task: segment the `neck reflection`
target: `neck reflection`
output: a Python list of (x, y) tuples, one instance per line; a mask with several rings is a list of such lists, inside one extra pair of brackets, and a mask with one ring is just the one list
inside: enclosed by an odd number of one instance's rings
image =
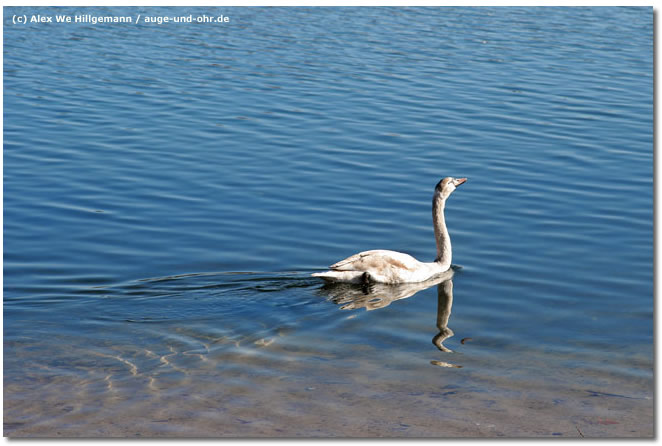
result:
[(443, 342), (454, 335), (454, 332), (448, 327), (448, 323), (451, 312), (453, 300), (453, 283), (451, 278), (441, 283), (439, 283), (437, 287), (438, 292), (437, 319), (436, 325), (440, 332), (433, 337), (432, 342), (438, 349), (444, 352), (451, 352), (453, 351), (443, 345)]
[[(439, 331), (432, 339), (432, 343), (441, 351), (447, 353), (452, 353), (452, 350), (444, 346), (443, 342), (455, 334), (448, 326), (450, 316), (453, 302), (453, 283), (451, 278), (437, 285), (438, 302), (437, 307), (437, 327)], [(463, 368), (460, 365), (438, 360), (431, 360), (430, 364), (441, 367), (454, 368)]]

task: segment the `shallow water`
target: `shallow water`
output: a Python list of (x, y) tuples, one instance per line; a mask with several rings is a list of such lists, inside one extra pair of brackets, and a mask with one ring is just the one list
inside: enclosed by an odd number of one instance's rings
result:
[[(14, 436), (653, 436), (653, 8), (7, 8), (4, 12), (4, 435)], [(446, 211), (456, 265), (452, 279), (420, 289), (408, 287), (354, 288), (325, 286), (309, 275), (350, 254), (373, 248), (395, 249), (429, 262), (435, 254), (430, 208), (434, 184), (448, 175), (470, 178), (450, 199)], [(12, 24), (12, 15), (138, 15), (227, 15), (226, 24)]]

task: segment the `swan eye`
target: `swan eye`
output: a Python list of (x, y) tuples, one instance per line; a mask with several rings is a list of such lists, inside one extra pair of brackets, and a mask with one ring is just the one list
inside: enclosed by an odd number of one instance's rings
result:
[(439, 191), (441, 191), (449, 184), (447, 183), (452, 183), (454, 186), (454, 178), (450, 177), (443, 178), (445, 179), (440, 180), (436, 187)]

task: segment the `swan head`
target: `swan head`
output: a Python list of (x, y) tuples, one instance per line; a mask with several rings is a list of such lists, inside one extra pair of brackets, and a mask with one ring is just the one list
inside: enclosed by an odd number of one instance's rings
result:
[(439, 194), (444, 200), (448, 198), (455, 190), (458, 187), (462, 184), (467, 181), (467, 178), (460, 178), (446, 177), (440, 181), (436, 186), (435, 190), (435, 194)]

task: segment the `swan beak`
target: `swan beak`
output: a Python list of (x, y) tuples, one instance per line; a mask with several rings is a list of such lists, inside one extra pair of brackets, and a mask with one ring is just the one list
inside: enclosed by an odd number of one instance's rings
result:
[(456, 186), (456, 187), (466, 182), (467, 180), (467, 178), (461, 178), (457, 179), (455, 184)]

